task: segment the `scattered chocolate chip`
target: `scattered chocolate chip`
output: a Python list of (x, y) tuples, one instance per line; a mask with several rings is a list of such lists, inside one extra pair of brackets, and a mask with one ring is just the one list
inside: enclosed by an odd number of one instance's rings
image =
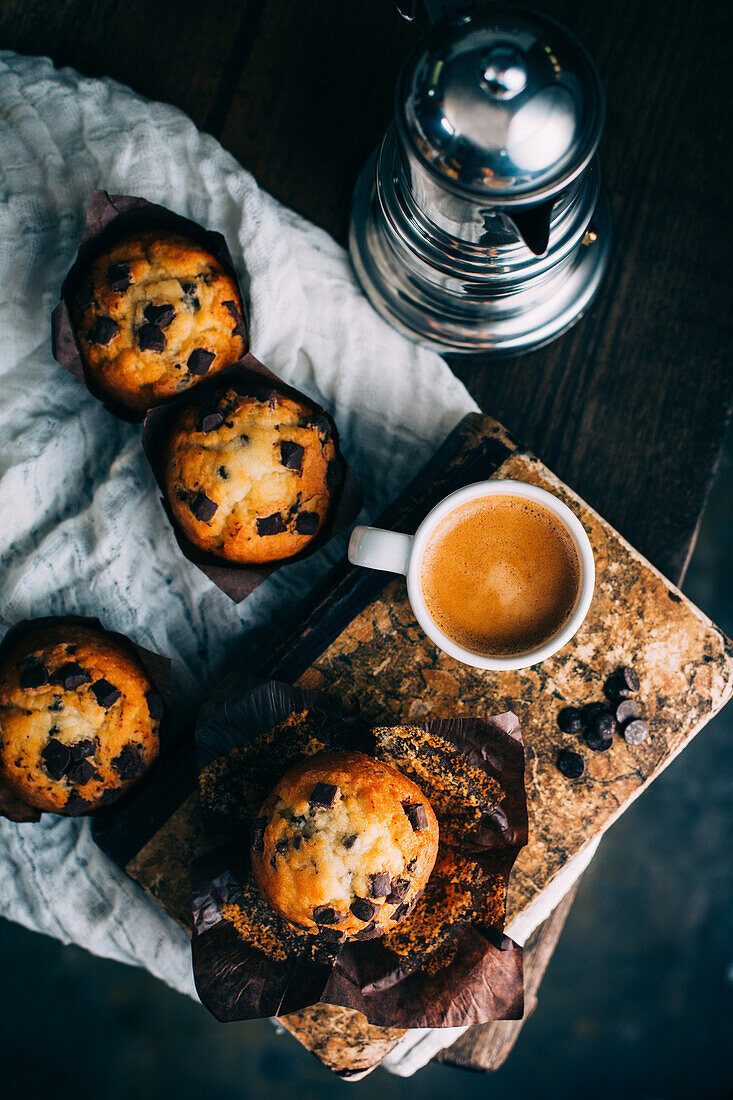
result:
[(386, 898), (390, 891), (390, 874), (386, 871), (374, 873), (369, 875), (370, 883), (370, 896), (374, 898)]
[(321, 808), (332, 809), (335, 805), (340, 793), (339, 786), (322, 782), (318, 782), (313, 789), (312, 793), (309, 800), (309, 806), (316, 809)]
[(321, 436), (324, 442), (328, 440), (332, 434), (332, 427), (329, 419), (324, 412), (314, 412), (302, 425), (316, 430)]
[(300, 850), (302, 843), (302, 835), (295, 835), (292, 840), (293, 847), (296, 851)]
[(229, 472), (227, 468), (223, 465), (219, 467), (218, 472), (221, 479), (225, 480), (229, 480)]
[(142, 745), (130, 742), (124, 746), (120, 754), (112, 760), (112, 765), (122, 780), (126, 781), (138, 778), (144, 774), (145, 766)]
[(346, 938), (346, 933), (343, 931), (327, 927), (319, 927), (319, 938), (324, 942), (343, 943)]
[(198, 430), (207, 433), (217, 429), (225, 422), (225, 418), (219, 410), (215, 408), (200, 408), (198, 418)]
[(166, 338), (164, 333), (157, 325), (148, 323), (144, 325), (138, 330), (137, 337), (139, 347), (141, 351), (150, 351), (156, 353), (160, 353), (166, 348)]
[(622, 699), (629, 698), (633, 693), (619, 673), (613, 673), (607, 680), (604, 686), (604, 693), (611, 702), (615, 704)]
[(587, 704), (582, 708), (585, 719), (587, 725), (589, 725), (600, 715), (610, 713), (607, 705), (602, 702), (598, 701)]
[(578, 753), (570, 750), (564, 749), (558, 755), (556, 763), (558, 770), (567, 778), (573, 779), (579, 777), (583, 774), (585, 767), (583, 759)]
[(91, 690), (100, 706), (107, 710), (116, 702), (121, 698), (122, 693), (119, 689), (104, 678), (100, 678), (91, 685)]
[(144, 311), (144, 316), (149, 323), (156, 326), (161, 329), (165, 329), (169, 326), (176, 315), (176, 311), (172, 304), (168, 303), (158, 305), (152, 304), (147, 305)]
[(101, 793), (98, 801), (105, 806), (110, 805), (118, 800), (123, 792), (120, 788), (108, 788)]
[(607, 714), (602, 714), (595, 718), (587, 735), (590, 736), (591, 732), (595, 734), (598, 739), (606, 740), (612, 739), (617, 730), (617, 725), (615, 717), (609, 713)]
[(217, 504), (213, 501), (201, 490), (193, 498), (189, 504), (190, 509), (195, 518), (201, 522), (209, 524), (217, 510)]
[(391, 920), (396, 921), (400, 921), (406, 917), (410, 911), (411, 907), (410, 903), (406, 902), (397, 907), (392, 913)]
[(64, 705), (62, 700), (60, 696), (55, 696), (53, 703), (48, 706), (48, 711), (54, 713), (58, 713), (64, 709)]
[(188, 282), (182, 284), (182, 289), (184, 297), (184, 301), (188, 308), (193, 312), (197, 312), (200, 308), (200, 303), (196, 293), (196, 284)]
[(88, 335), (88, 339), (91, 344), (96, 344), (107, 347), (120, 330), (119, 326), (115, 321), (108, 317), (104, 316), (100, 316), (96, 320)]
[[(54, 737), (60, 732), (60, 728), (54, 724), (49, 730), (49, 737)], [(28, 714), (33, 713), (29, 711)]]
[(215, 353), (197, 347), (189, 356), (187, 362), (187, 367), (190, 374), (197, 375), (205, 375), (208, 371), (215, 358)]
[(370, 921), (376, 911), (376, 907), (369, 900), (356, 897), (350, 906), (350, 910), (358, 919), (366, 922)]
[(239, 336), (246, 341), (247, 337), (247, 330), (240, 312), (236, 304), (232, 301), (227, 301), (222, 304), (227, 308), (235, 322), (235, 325), (231, 334)]
[(407, 871), (414, 872), (417, 866), (418, 860), (417, 856), (411, 860), (407, 864)]
[(586, 742), (588, 746), (592, 751), (599, 752), (607, 751), (611, 746), (613, 741), (613, 737), (604, 737), (594, 729), (590, 729), (586, 736)]
[(123, 262), (119, 262), (108, 267), (107, 273), (107, 277), (110, 288), (116, 292), (125, 292), (131, 284), (131, 274), (129, 264)]
[(623, 730), (623, 737), (628, 744), (633, 746), (642, 743), (647, 737), (649, 730), (647, 723), (641, 719), (635, 719), (628, 723)]
[(44, 685), (48, 682), (48, 673), (45, 667), (41, 661), (37, 659), (32, 659), (21, 668), (20, 677), (20, 686), (24, 689), (32, 689), (40, 687)]
[(93, 284), (91, 280), (85, 280), (77, 290), (74, 296), (74, 302), (76, 306), (81, 312), (85, 312), (89, 308), (95, 303)]
[(375, 937), (379, 931), (375, 922), (371, 920), (371, 922), (352, 935), (352, 940), (367, 940)]
[(67, 814), (71, 816), (78, 816), (87, 811), (90, 807), (90, 803), (79, 795), (76, 790), (72, 790), (65, 804), (64, 809)]
[(331, 925), (339, 923), (343, 919), (341, 914), (334, 907), (328, 906), (319, 906), (314, 908), (314, 919), (317, 924), (322, 925)]
[(72, 760), (75, 763), (94, 755), (96, 748), (96, 742), (92, 739), (84, 739), (74, 743), (69, 746), (71, 754)]
[(408, 879), (400, 878), (392, 880), (390, 892), (386, 899), (387, 903), (392, 904), (396, 904), (404, 899), (410, 884)]
[(639, 691), (640, 683), (638, 675), (634, 669), (630, 666), (623, 666), (618, 673), (620, 681), (631, 691), (635, 693)]
[(71, 753), (69, 747), (52, 738), (40, 753), (46, 774), (53, 780), (60, 780), (65, 774), (71, 763)]
[(250, 847), (257, 852), (262, 852), (264, 849), (264, 836), (267, 823), (267, 819), (263, 817), (259, 817), (253, 822), (251, 827), (250, 842)]
[(74, 783), (78, 785), (83, 785), (93, 778), (99, 778), (99, 774), (93, 764), (88, 759), (83, 759), (73, 763), (66, 773), (67, 777)]
[(415, 832), (423, 830), (427, 827), (428, 821), (424, 805), (420, 803), (402, 803), (404, 811), (408, 818), (412, 827)]
[(637, 701), (633, 699), (625, 699), (619, 703), (614, 714), (619, 725), (622, 725), (631, 720), (639, 717), (641, 712), (640, 707)]
[(65, 664), (54, 673), (51, 678), (52, 682), (59, 683), (67, 690), (74, 690), (91, 679), (88, 673), (76, 662), (70, 662)]
[(570, 706), (564, 708), (559, 712), (557, 721), (560, 729), (564, 732), (574, 734), (581, 733), (585, 728), (585, 719), (581, 710), (575, 707)]
[(250, 442), (250, 440), (249, 436), (244, 433), (240, 435), (240, 441), (244, 447), (246, 445)]
[(317, 512), (301, 512), (296, 516), (295, 523), (295, 529), (298, 534), (305, 535), (312, 535), (317, 532), (320, 522), (320, 518)]
[(276, 852), (281, 855), (285, 855), (288, 851), (289, 843), (288, 839), (284, 838), (276, 842), (275, 847)]
[(285, 468), (296, 471), (301, 469), (304, 450), (303, 446), (294, 442), (285, 440), (280, 442), (280, 462)]
[(284, 532), (287, 529), (280, 513), (275, 513), (267, 517), (256, 519), (257, 534), (261, 536), (269, 536)]
[(149, 692), (145, 694), (151, 720), (158, 722), (162, 721), (164, 713), (164, 705), (162, 697), (158, 692)]
[(328, 464), (326, 474), (326, 484), (331, 489), (338, 487), (342, 481), (342, 471), (340, 462), (336, 459), (331, 459)]
[(347, 850), (352, 848), (357, 839), (357, 834), (349, 834), (343, 838), (342, 843), (343, 847), (347, 849)]
[(277, 865), (276, 860), (276, 856), (274, 853), (270, 860), (270, 866), (275, 870)]

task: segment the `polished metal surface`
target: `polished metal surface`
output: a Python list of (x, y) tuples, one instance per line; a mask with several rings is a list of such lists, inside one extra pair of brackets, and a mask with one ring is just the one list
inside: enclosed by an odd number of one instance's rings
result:
[(603, 93), (595, 67), (581, 45), (557, 23), (528, 10), (493, 4), (437, 23), (418, 42), (405, 63), (398, 82), (395, 119), (357, 185), (350, 232), (350, 249), (356, 274), (375, 308), (405, 333), (444, 352), (487, 352), (498, 357), (529, 350), (553, 339), (582, 315), (600, 282), (608, 260), (611, 236), (610, 208), (601, 187), (596, 151), (604, 117)]

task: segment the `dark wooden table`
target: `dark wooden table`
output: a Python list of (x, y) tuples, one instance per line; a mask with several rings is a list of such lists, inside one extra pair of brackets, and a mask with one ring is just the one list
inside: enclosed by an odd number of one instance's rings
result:
[[(543, 0), (542, 9), (570, 26), (594, 55), (607, 90), (608, 118), (600, 154), (614, 209), (616, 241), (611, 268), (594, 307), (576, 328), (545, 350), (496, 365), (473, 359), (454, 366), (482, 408), (504, 423), (671, 579), (681, 581), (718, 456), (733, 395), (728, 260), (730, 242), (726, 138), (719, 75), (728, 71), (729, 33), (727, 6), (714, 0), (668, 0), (663, 8), (620, 0), (580, 5), (569, 0)], [(391, 118), (394, 83), (402, 59), (421, 28), (402, 22), (389, 0), (207, 0), (1, 0), (0, 47), (41, 55), (90, 75), (108, 75), (152, 98), (175, 103), (224, 144), (267, 190), (344, 241), (353, 186), (361, 166)], [(471, 1030), (443, 1056), (453, 1064), (492, 1069), (505, 1058), (519, 1031), (517, 1024), (493, 1024)], [(572, 901), (568, 897), (527, 945), (529, 1007)]]

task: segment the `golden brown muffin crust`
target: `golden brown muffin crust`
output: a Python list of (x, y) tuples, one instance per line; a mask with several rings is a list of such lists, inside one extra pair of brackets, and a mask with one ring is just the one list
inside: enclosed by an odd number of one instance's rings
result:
[(358, 752), (318, 754), (303, 761), (284, 776), (264, 803), (254, 827), (251, 852), (253, 872), (262, 893), (272, 908), (298, 927), (333, 943), (347, 938), (365, 939), (380, 935), (408, 915), (423, 890), (434, 865), (438, 847), (438, 823), (429, 804), (415, 783), (390, 766)]
[(28, 633), (8, 654), (0, 671), (0, 775), (10, 789), (37, 809), (76, 815), (112, 802), (142, 776), (157, 755), (161, 700), (131, 649), (99, 630), (61, 624)]
[(90, 272), (75, 294), (71, 312), (78, 345), (89, 372), (104, 392), (131, 408), (142, 409), (188, 389), (238, 361), (248, 349), (241, 297), (235, 282), (211, 253), (182, 237), (148, 232), (123, 239), (92, 261)]
[(327, 424), (305, 405), (276, 394), (263, 401), (228, 389), (215, 398), (211, 405), (185, 408), (180, 414), (167, 441), (164, 460), (164, 484), (167, 498), (177, 523), (194, 545), (234, 562), (255, 564), (283, 560), (303, 550), (320, 531), (328, 512), (337, 461), (335, 447)]

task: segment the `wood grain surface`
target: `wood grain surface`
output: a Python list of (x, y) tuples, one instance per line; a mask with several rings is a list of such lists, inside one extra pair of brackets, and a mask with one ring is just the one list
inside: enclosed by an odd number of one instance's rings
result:
[[(726, 150), (718, 75), (727, 70), (729, 8), (712, 0), (670, 0), (663, 8), (615, 0), (600, 5), (544, 0), (543, 10), (565, 22), (592, 51), (605, 84), (609, 112), (600, 155), (615, 215), (615, 250), (608, 276), (595, 305), (577, 327), (551, 346), (524, 358), (491, 365), (474, 358), (453, 365), (478, 402), (520, 437), (653, 562), (675, 581), (681, 579), (719, 452), (733, 391), (726, 262), (731, 224), (723, 219), (727, 199)], [(0, 46), (25, 53), (45, 54), (92, 76), (111, 76), (150, 97), (172, 102), (221, 140), (266, 189), (344, 241), (352, 188), (358, 171), (390, 117), (395, 76), (405, 52), (421, 29), (400, 21), (390, 0), (300, 0), (211, 0), (204, 8), (193, 0), (5, 0), (0, 6)], [(680, 60), (695, 82), (680, 77)]]

